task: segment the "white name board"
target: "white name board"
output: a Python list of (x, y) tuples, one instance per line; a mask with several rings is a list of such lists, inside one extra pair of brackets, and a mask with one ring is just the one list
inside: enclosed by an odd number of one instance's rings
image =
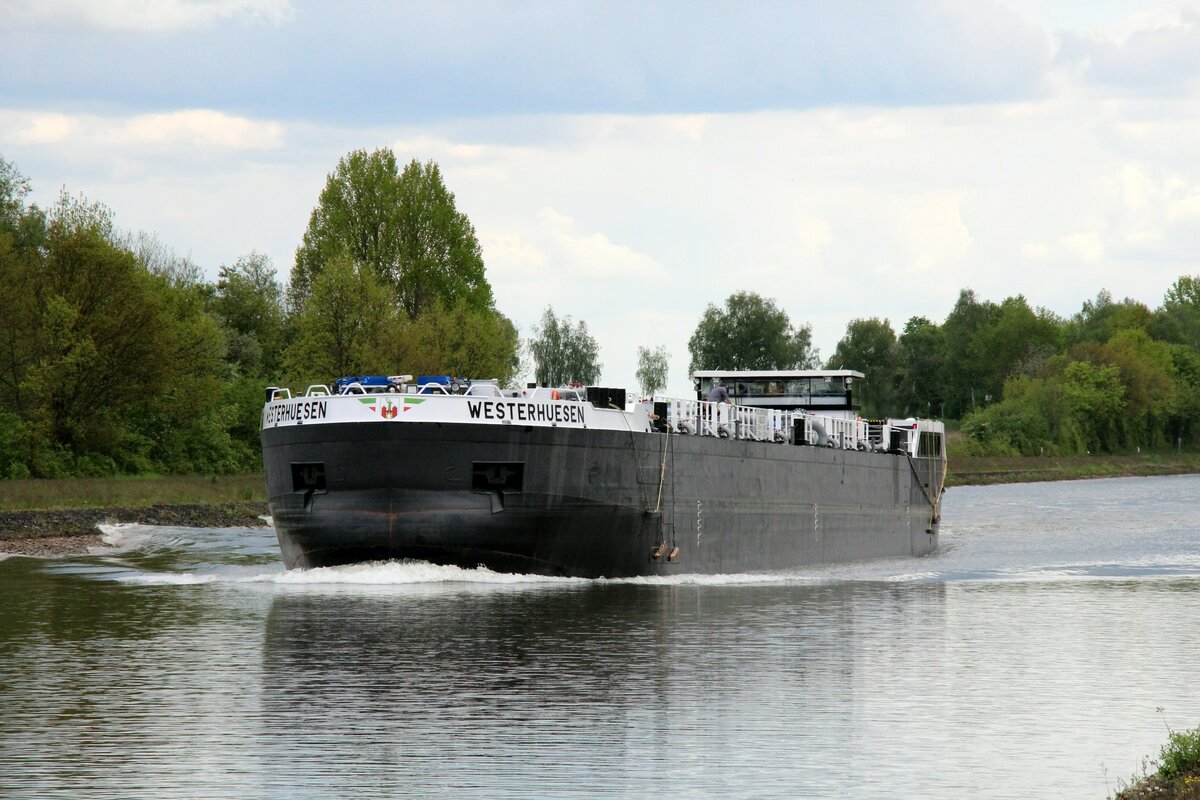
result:
[(265, 405), (262, 415), (262, 428), (302, 425), (356, 422), (430, 422), (584, 428), (643, 431), (649, 430), (649, 415), (644, 408), (629, 412), (612, 409), (597, 409), (587, 402), (534, 400), (519, 398), (483, 398), (458, 396), (390, 394), (319, 396), (273, 400)]

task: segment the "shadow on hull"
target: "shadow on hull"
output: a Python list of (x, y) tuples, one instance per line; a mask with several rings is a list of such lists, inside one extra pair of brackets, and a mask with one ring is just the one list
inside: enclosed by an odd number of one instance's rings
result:
[(640, 574), (653, 542), (657, 521), (639, 509), (614, 507), (579, 499), (531, 497), (511, 498), (503, 506), (494, 495), (466, 492), (385, 489), (325, 494), (312, 500), (308, 509), (285, 498), (271, 507), (286, 567), (312, 568), (380, 560), (413, 559), (466, 568), (486, 567), (495, 571), (556, 576), (591, 577)]

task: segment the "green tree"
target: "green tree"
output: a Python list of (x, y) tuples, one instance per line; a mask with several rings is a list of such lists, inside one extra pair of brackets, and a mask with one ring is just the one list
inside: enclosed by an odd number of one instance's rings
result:
[[(153, 275), (163, 294), (164, 320), (158, 333), (168, 345), (171, 362), (164, 366), (170, 377), (157, 392), (147, 394), (130, 410), (136, 423), (125, 434), (125, 459), (130, 462), (122, 471), (145, 471), (153, 468), (176, 473), (187, 472), (230, 473), (256, 467), (261, 462), (258, 437), (243, 434), (241, 441), (234, 441), (229, 429), (237, 423), (228, 402), (228, 386), (222, 374), (222, 360), (226, 350), (225, 332), (217, 318), (207, 312), (206, 303), (211, 287), (204, 285), (172, 285), (168, 276)], [(257, 411), (261, 412), (261, 397), (259, 393)]]
[(945, 352), (945, 342), (942, 328), (923, 317), (912, 317), (908, 321), (897, 343), (898, 397), (904, 416), (915, 414), (944, 416), (941, 376), (944, 370)]
[(1038, 455), (1048, 446), (1054, 446), (1048, 418), (1045, 413), (1050, 388), (1045, 381), (1028, 376), (1017, 376), (1007, 381), (1004, 388), (1004, 400), (969, 414), (963, 419), (962, 430), (974, 443), (976, 452), (989, 455)]
[(1088, 343), (1103, 344), (1119, 331), (1129, 329), (1147, 329), (1153, 322), (1153, 316), (1150, 311), (1144, 304), (1128, 298), (1119, 303), (1113, 301), (1111, 294), (1106, 290), (1101, 290), (1095, 299), (1084, 302), (1080, 312), (1073, 317), (1067, 327), (1066, 344)]
[[(0, 328), (9, 335), (0, 338), (0, 408), (19, 421), (28, 438), (28, 451), (19, 459), (7, 452), (5, 472), (49, 477), (147, 470), (170, 464), (170, 468), (191, 469), (195, 462), (177, 459), (171, 444), (207, 425), (217, 428), (218, 436), (194, 435), (202, 447), (221, 449), (219, 402), (220, 386), (213, 381), (223, 343), (217, 323), (204, 312), (200, 287), (182, 289), (151, 273), (129, 250), (117, 244), (109, 209), (63, 193), (48, 219), (32, 208), (18, 211), (17, 236), (0, 236), (0, 248), (13, 257), (0, 258), (5, 279), (0, 280)], [(225, 469), (232, 466), (227, 449), (205, 463)]]
[(1167, 291), (1162, 305), (1154, 314), (1150, 329), (1156, 338), (1188, 346), (1200, 351), (1200, 276), (1185, 275), (1177, 279)]
[(548, 305), (543, 315), (540, 326), (534, 328), (534, 334), (529, 343), (529, 348), (535, 363), (535, 381), (542, 386), (558, 386), (573, 382), (589, 385), (599, 380), (601, 365), (598, 361), (599, 347), (596, 341), (588, 332), (586, 323), (581, 320), (573, 328), (570, 315), (559, 319)]
[(411, 320), (442, 302), (452, 307), (461, 300), (480, 310), (492, 306), (492, 295), (475, 231), (467, 216), (456, 209), (454, 195), (445, 188), (439, 167), (432, 161), (421, 164), (414, 159), (400, 172), (393, 152), (386, 147), (368, 154), (365, 150), (355, 150), (342, 159), (328, 177), (297, 253), (289, 291), (291, 307), (298, 312), (310, 295), (315, 278), (339, 255), (346, 252), (359, 267), (371, 270), (378, 279), (392, 288), (395, 301)]
[(984, 395), (1000, 399), (1006, 379), (1016, 374), (1036, 374), (1048, 358), (1060, 352), (1062, 343), (1062, 326), (1055, 316), (1046, 310), (1034, 311), (1022, 295), (1007, 298), (999, 305), (989, 322), (976, 331), (969, 348), (972, 361), (976, 364)]
[(22, 380), (39, 400), (37, 417), (53, 440), (80, 452), (112, 443), (111, 435), (123, 407), (163, 388), (176, 364), (169, 339), (161, 335), (170, 323), (161, 284), (139, 267), (132, 255), (115, 247), (104, 237), (105, 220), (103, 216), (94, 224), (77, 214), (80, 206), (72, 205), (69, 215), (53, 219), (50, 232), (50, 246), (36, 299), (36, 318), (30, 331), (38, 353)]
[(204, 277), (202, 268), (188, 257), (179, 254), (160, 240), (156, 234), (141, 231), (134, 234), (117, 237), (114, 241), (120, 248), (130, 251), (146, 270), (165, 279), (169, 285), (180, 288), (204, 286)]
[(35, 454), (48, 452), (53, 446), (28, 423), (40, 403), (26, 380), (28, 372), (40, 355), (33, 336), (38, 326), (38, 295), (46, 250), (47, 218), (38, 208), (24, 205), (31, 185), (11, 162), (0, 158), (0, 432), (0, 478), (22, 478), (31, 475)]
[(232, 267), (222, 265), (210, 304), (211, 311), (221, 320), (227, 331), (229, 358), (241, 375), (268, 377), (275, 374), (280, 362), (284, 330), (284, 312), (281, 287), (276, 280), (276, 272), (270, 258), (260, 253), (252, 252), (239, 258)]
[(1180, 345), (1169, 345), (1173, 363), (1175, 379), (1174, 395), (1175, 401), (1166, 431), (1168, 443), (1174, 443), (1177, 439), (1192, 445), (1200, 433), (1200, 352), (1191, 347)]
[(388, 360), (384, 352), (398, 331), (398, 320), (387, 289), (369, 267), (357, 265), (347, 254), (330, 260), (313, 282), (311, 300), (297, 317), (297, 341), (289, 348), (284, 367), (293, 384), (325, 383), (350, 375), (388, 373)]
[(1125, 389), (1121, 382), (1120, 373), (1117, 367), (1112, 365), (1100, 365), (1083, 361), (1070, 361), (1063, 370), (1064, 388), (1064, 399), (1085, 439), (1089, 451), (1094, 452), (1101, 450), (1111, 451), (1117, 446), (1125, 395)]
[(21, 174), (13, 163), (0, 157), (0, 226), (11, 230), (17, 227), (21, 218), (25, 213), (25, 199), (30, 191), (30, 184), (28, 178)]
[(992, 325), (1000, 312), (994, 303), (978, 300), (972, 290), (963, 288), (954, 307), (942, 325), (946, 350), (941, 381), (947, 416), (959, 417), (985, 403), (990, 370), (990, 361), (985, 351), (974, 343), (979, 332)]
[(688, 344), (691, 357), (690, 370), (721, 369), (733, 370), (810, 368), (817, 366), (819, 359), (811, 344), (811, 329), (807, 324), (793, 329), (786, 313), (777, 307), (774, 301), (750, 292), (738, 292), (727, 298), (723, 310), (711, 304), (706, 309)]
[(478, 309), (461, 299), (453, 306), (439, 305), (411, 321), (402, 321), (388, 362), (404, 372), (414, 374), (450, 374), (464, 377), (497, 379), (503, 386), (513, 379), (518, 363), (519, 336), (512, 322), (494, 309)]
[(1120, 423), (1121, 443), (1127, 446), (1144, 445), (1151, 446), (1164, 443), (1166, 427), (1178, 401), (1174, 393), (1176, 386), (1174, 362), (1169, 344), (1153, 340), (1145, 330), (1140, 328), (1127, 328), (1116, 332), (1104, 346), (1101, 352), (1104, 363), (1111, 364), (1119, 370), (1124, 402)]
[(866, 390), (864, 394), (863, 413), (872, 418), (895, 413), (897, 342), (895, 334), (889, 322), (885, 318), (853, 319), (847, 326), (845, 336), (840, 340), (826, 366), (830, 369), (855, 369), (865, 374)]
[[(47, 233), (45, 216), (35, 209), (26, 209), (24, 200), (30, 190), (28, 180), (10, 163), (0, 158), (0, 347), (3, 351), (0, 373), (0, 407), (21, 408), (19, 378), (30, 358), (28, 334), (35, 314), (33, 306)], [(39, 230), (23, 238), (20, 230), (32, 228), (34, 223)]]
[(661, 345), (653, 348), (638, 346), (638, 367), (636, 373), (636, 377), (641, 387), (643, 396), (651, 397), (667, 385), (669, 355), (665, 347)]

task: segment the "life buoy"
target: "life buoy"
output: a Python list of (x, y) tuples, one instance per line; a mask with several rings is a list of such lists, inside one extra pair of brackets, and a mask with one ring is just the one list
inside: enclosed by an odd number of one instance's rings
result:
[(552, 390), (551, 396), (552, 400), (559, 400), (560, 398), (559, 392), (556, 390)]

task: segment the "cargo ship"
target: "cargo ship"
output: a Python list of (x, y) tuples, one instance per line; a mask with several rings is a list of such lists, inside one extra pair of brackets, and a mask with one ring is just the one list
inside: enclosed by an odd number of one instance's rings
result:
[(850, 370), (694, 372), (695, 399), (649, 398), (627, 404), (624, 390), (603, 387), (532, 387), (505, 390), (494, 382), (406, 376), (360, 376), (311, 387), (296, 396), (284, 388), (268, 388), (261, 432), (269, 505), (286, 567), (310, 568), (380, 560), (409, 559), (507, 572), (591, 578), (779, 571), (847, 561), (928, 554), (936, 549), (946, 466), (944, 427), (938, 420), (864, 419), (859, 414), (863, 374)]

